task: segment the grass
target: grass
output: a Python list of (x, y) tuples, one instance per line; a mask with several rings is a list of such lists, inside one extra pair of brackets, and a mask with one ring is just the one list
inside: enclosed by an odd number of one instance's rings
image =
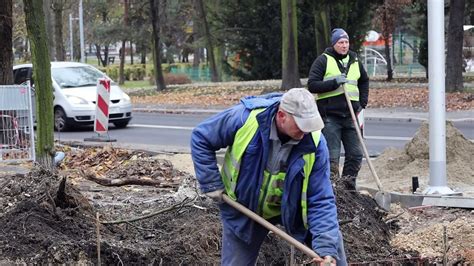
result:
[(149, 80), (142, 80), (140, 81), (125, 81), (124, 85), (121, 85), (121, 88), (126, 90), (127, 89), (144, 88), (151, 88), (155, 86), (150, 84)]

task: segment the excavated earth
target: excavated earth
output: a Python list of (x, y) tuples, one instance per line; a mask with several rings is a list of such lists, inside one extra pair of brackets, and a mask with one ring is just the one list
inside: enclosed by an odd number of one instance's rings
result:
[[(221, 229), (218, 207), (210, 200), (199, 194), (194, 176), (189, 172), (178, 170), (175, 166), (174, 155), (164, 156), (152, 156), (146, 153), (124, 150), (108, 146), (101, 148), (82, 148), (60, 147), (68, 154), (57, 172), (53, 173), (35, 168), (25, 175), (5, 174), (0, 176), (0, 264), (96, 264), (100, 262), (107, 265), (136, 265), (219, 264), (221, 244), (220, 239)], [(393, 264), (402, 262), (406, 265), (418, 263), (439, 261), (439, 257), (422, 257), (408, 245), (392, 245), (391, 239), (403, 226), (404, 219), (399, 219), (393, 214), (382, 212), (371, 197), (363, 193), (356, 193), (344, 190), (340, 180), (334, 180), (334, 188), (338, 205), (338, 216), (343, 234), (349, 262), (363, 265), (371, 263)], [(261, 250), (258, 263), (268, 265), (288, 265), (290, 256), (290, 247), (275, 235), (269, 234)], [(127, 182), (134, 185), (111, 186), (99, 185), (97, 180), (109, 180), (108, 184)], [(299, 264), (308, 258), (297, 253), (296, 258)], [(457, 260), (461, 263), (467, 260), (463, 257)], [(145, 183), (154, 185), (136, 185)]]

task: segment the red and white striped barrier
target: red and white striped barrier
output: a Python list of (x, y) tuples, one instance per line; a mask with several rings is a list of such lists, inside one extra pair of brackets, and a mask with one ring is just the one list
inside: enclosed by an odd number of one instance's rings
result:
[(98, 79), (97, 89), (96, 110), (94, 126), (94, 131), (99, 134), (108, 132), (109, 117), (109, 113), (110, 91), (110, 80), (105, 78)]

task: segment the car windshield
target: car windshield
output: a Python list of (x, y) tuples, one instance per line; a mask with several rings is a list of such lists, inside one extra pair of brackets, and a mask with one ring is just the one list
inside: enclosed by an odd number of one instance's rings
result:
[(101, 72), (91, 67), (83, 66), (79, 66), (77, 67), (72, 67), (52, 68), (52, 76), (55, 81), (63, 88), (83, 87), (90, 86), (96, 86), (98, 78), (105, 78), (106, 76)]

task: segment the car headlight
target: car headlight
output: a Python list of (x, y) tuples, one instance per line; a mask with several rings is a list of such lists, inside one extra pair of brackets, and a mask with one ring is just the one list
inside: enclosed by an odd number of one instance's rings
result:
[(81, 105), (82, 104), (88, 104), (88, 102), (84, 99), (80, 97), (68, 95), (69, 96), (66, 96), (68, 100), (71, 104)]
[(123, 94), (123, 102), (127, 104), (130, 103), (131, 103), (131, 99), (127, 94)]

